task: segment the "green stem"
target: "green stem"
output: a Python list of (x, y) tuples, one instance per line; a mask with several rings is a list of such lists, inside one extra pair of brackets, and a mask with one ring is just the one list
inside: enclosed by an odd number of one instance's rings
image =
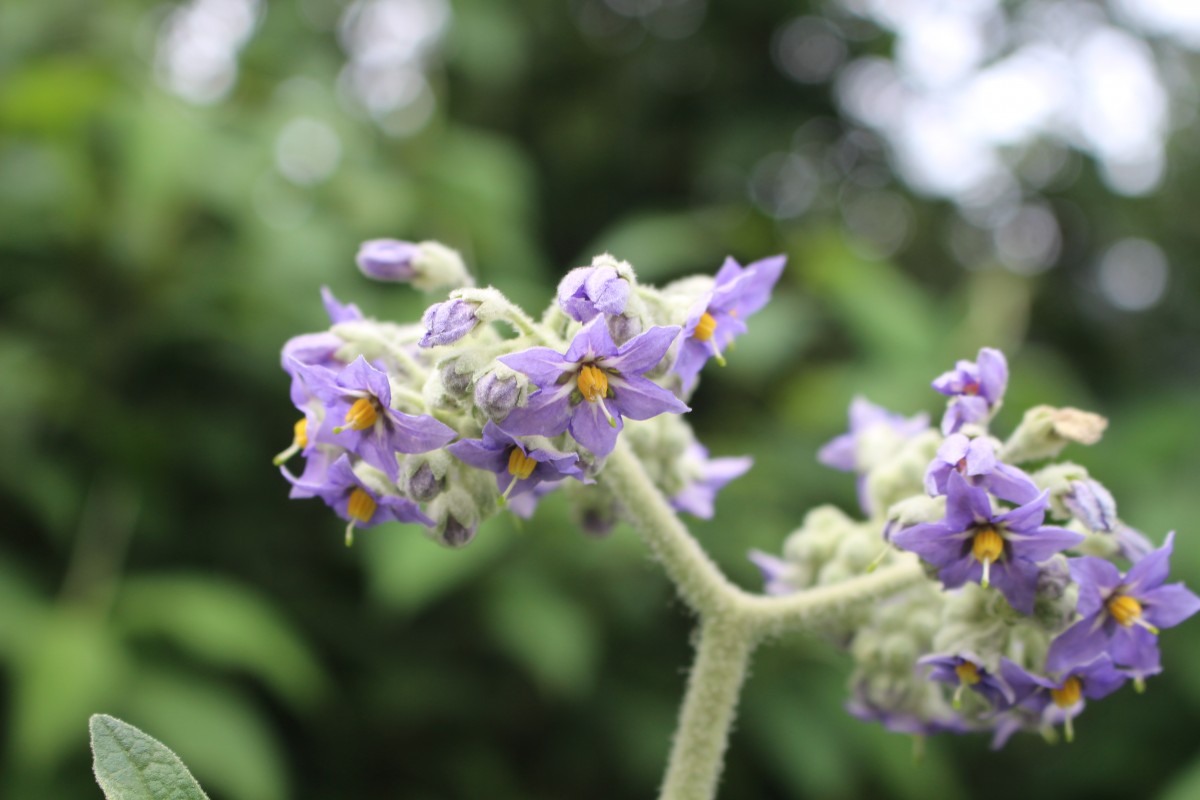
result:
[(609, 456), (600, 477), (618, 499), (630, 519), (654, 555), (661, 563), (683, 599), (691, 609), (702, 615), (722, 613), (737, 601), (737, 596), (744, 593), (730, 582), (690, 534), (655, 485), (630, 447), (623, 439), (619, 439), (616, 448)]
[(696, 659), (688, 680), (688, 685), (659, 800), (708, 800), (715, 797), (742, 684), (746, 676), (749, 660), (758, 639), (736, 616), (708, 618), (700, 627)]

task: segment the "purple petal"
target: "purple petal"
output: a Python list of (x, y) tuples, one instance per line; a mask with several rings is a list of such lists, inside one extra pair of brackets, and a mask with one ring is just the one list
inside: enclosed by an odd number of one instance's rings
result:
[(680, 377), (684, 393), (690, 392), (694, 386), (699, 373), (707, 361), (711, 354), (705, 344), (689, 336), (682, 340), (672, 371)]
[(376, 512), (369, 523), (356, 522), (359, 527), (371, 527), (379, 523), (391, 520), (403, 523), (419, 523), (428, 527), (434, 527), (437, 523), (422, 512), (416, 503), (407, 498), (391, 495), (384, 495), (378, 498)]
[(386, 412), (388, 424), (393, 430), (389, 436), (392, 446), (399, 452), (413, 454), (426, 452), (443, 447), (455, 438), (456, 434), (455, 430), (428, 415), (411, 415), (389, 409)]
[(1102, 656), (1079, 669), (1075, 673), (1082, 678), (1084, 696), (1090, 699), (1097, 700), (1112, 694), (1126, 682), (1128, 676), (1115, 669), (1110, 658)]
[(969, 582), (980, 582), (982, 577), (982, 564), (969, 556), (959, 556), (954, 562), (948, 564), (939, 571), (938, 576), (946, 588), (951, 589), (960, 587)]
[(473, 467), (499, 474), (506, 469), (509, 458), (510, 447), (506, 447), (498, 449), (487, 445), (484, 440), (472, 439), (464, 439), (450, 445), (445, 449), (461, 461)]
[(1074, 624), (1052, 642), (1047, 654), (1045, 670), (1050, 673), (1058, 673), (1078, 664), (1089, 662), (1104, 652), (1108, 645), (1109, 635), (1105, 628), (1107, 612), (1101, 611), (1085, 617)]
[(892, 535), (892, 542), (898, 547), (915, 553), (928, 562), (936, 566), (945, 566), (961, 558), (964, 544), (971, 534), (949, 527), (943, 521), (913, 525)]
[(952, 471), (947, 478), (947, 508), (945, 521), (948, 526), (957, 530), (964, 530), (972, 525), (989, 521), (993, 518), (990, 503), (986, 491), (972, 486), (956, 471)]
[(1117, 625), (1109, 647), (1109, 652), (1114, 662), (1121, 667), (1145, 673), (1157, 672), (1161, 665), (1160, 654), (1156, 636), (1141, 626), (1133, 625), (1128, 627)]
[(669, 391), (643, 377), (634, 375), (622, 377), (612, 376), (609, 380), (609, 386), (614, 398), (608, 401), (610, 408), (616, 408), (620, 414), (634, 420), (646, 420), (663, 413), (686, 413), (691, 409)]
[(618, 350), (617, 356), (604, 359), (604, 367), (617, 370), (626, 376), (639, 375), (656, 366), (662, 359), (681, 330), (678, 326), (655, 326), (633, 338)]
[(980, 391), (990, 405), (994, 405), (1003, 397), (1008, 379), (1008, 368), (1005, 356), (1001, 351), (991, 348), (982, 348), (977, 355), (977, 362), (979, 375)]
[(337, 382), (340, 387), (353, 391), (368, 392), (375, 397), (384, 408), (388, 408), (391, 403), (391, 394), (390, 383), (386, 373), (371, 366), (361, 354), (353, 362), (338, 373)]
[(1048, 526), (1043, 526), (1027, 531), (1015, 532), (1009, 529), (1005, 532), (1004, 537), (1011, 545), (1015, 557), (1035, 563), (1045, 561), (1057, 553), (1075, 546), (1086, 538), (1082, 534), (1063, 528)]
[(1039, 574), (1039, 570), (1036, 565), (1018, 558), (1013, 558), (993, 564), (990, 571), (991, 582), (1005, 597), (1013, 608), (1026, 615), (1033, 615)]
[(393, 481), (399, 480), (399, 466), (396, 456), (397, 451), (381, 425), (375, 428), (364, 431), (353, 449), (365, 462), (381, 470)]
[(1164, 545), (1148, 555), (1130, 568), (1123, 582), (1126, 587), (1125, 593), (1135, 596), (1159, 586), (1166, 580), (1169, 572), (1169, 560), (1173, 550), (1174, 531), (1167, 534)]
[(962, 433), (955, 433), (946, 437), (937, 450), (937, 459), (950, 465), (955, 465), (967, 456), (972, 440)]
[(993, 447), (987, 439), (981, 437), (970, 440), (967, 451), (964, 455), (966, 459), (966, 474), (972, 477), (991, 474), (996, 468), (997, 462)]
[(364, 317), (360, 309), (355, 304), (341, 304), (328, 288), (323, 286), (320, 291), (325, 309), (332, 324), (338, 324), (344, 322), (362, 320)]
[(1029, 502), (995, 518), (995, 523), (1004, 525), (1009, 531), (1018, 532), (1023, 532), (1040, 526), (1043, 521), (1048, 503), (1049, 491), (1042, 491), (1039, 495)]
[[(623, 421), (613, 400), (604, 399), (594, 403), (585, 401), (577, 404), (569, 424), (570, 433), (575, 440), (599, 457), (607, 456), (615, 446), (618, 434), (623, 427)], [(605, 404), (617, 423), (615, 428), (611, 426), (599, 407), (599, 403)]]
[(1143, 606), (1145, 620), (1160, 629), (1174, 627), (1200, 610), (1200, 597), (1198, 597), (1181, 583), (1176, 583), (1156, 588), (1142, 594), (1139, 599)]
[(982, 422), (988, 419), (989, 411), (987, 400), (979, 396), (958, 395), (951, 398), (941, 424), (942, 433), (948, 435), (957, 431), (964, 425)]
[(418, 248), (414, 243), (391, 239), (376, 239), (362, 242), (356, 257), (356, 263), (363, 274), (376, 280), (391, 281), (409, 281), (417, 274), (413, 264)]
[(562, 354), (548, 347), (535, 347), (520, 352), (498, 357), (498, 361), (513, 369), (526, 375), (538, 388), (552, 386), (564, 373), (573, 372), (577, 369), (577, 364), (566, 360)]
[(602, 317), (597, 317), (583, 327), (581, 331), (574, 337), (565, 355), (565, 359), (570, 362), (579, 363), (587, 361), (594, 361), (601, 357), (611, 357), (617, 355), (618, 349), (614, 342)]
[(1034, 501), (1040, 493), (1038, 487), (1026, 473), (1018, 468), (999, 462), (992, 473), (984, 478), (983, 483), (985, 488), (1000, 499), (1023, 505)]
[(743, 320), (760, 310), (769, 300), (774, 287), (781, 276), (786, 264), (787, 256), (781, 255), (765, 258), (747, 265), (744, 272), (748, 275), (740, 289), (741, 295), (734, 308)]
[(569, 382), (562, 386), (555, 386), (538, 390), (529, 396), (527, 405), (513, 409), (499, 424), (500, 428), (513, 435), (531, 435), (556, 436), (566, 431), (571, 420), (572, 412), (568, 397), (575, 388), (574, 383)]

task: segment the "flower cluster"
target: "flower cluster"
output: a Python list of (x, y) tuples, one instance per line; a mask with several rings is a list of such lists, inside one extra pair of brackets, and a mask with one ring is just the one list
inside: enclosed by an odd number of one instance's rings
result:
[[(949, 398), (939, 431), (929, 428), (926, 416), (905, 418), (857, 398), (850, 407), (850, 432), (834, 439), (818, 454), (822, 463), (856, 474), (865, 521), (856, 522), (830, 507), (815, 510), (786, 542), (782, 558), (752, 552), (771, 595), (839, 582), (879, 566), (919, 558), (930, 580), (828, 624), (828, 635), (847, 646), (856, 661), (849, 710), (857, 716), (906, 733), (991, 731), (997, 748), (1018, 730), (1035, 730), (1051, 737), (1060, 725), (1070, 740), (1086, 699), (1097, 699), (1161, 671), (1158, 634), (1200, 610), (1200, 599), (1180, 583), (1167, 583), (1174, 533), (1156, 550), (1142, 534), (1120, 522), (1114, 497), (1080, 465), (1053, 461), (1070, 442), (1093, 444), (1106, 424), (1102, 418), (1073, 409), (1032, 408), (1006, 442), (991, 437), (988, 426), (1007, 389), (1008, 367), (1003, 353), (984, 347), (974, 361), (962, 361), (934, 381), (933, 388)], [(1023, 467), (1036, 460), (1040, 469), (1028, 473)]]
[[(480, 522), (503, 508), (528, 517), (544, 495), (564, 489), (574, 498), (585, 529), (602, 532), (611, 527), (621, 511), (613, 499), (592, 484), (623, 434), (654, 480), (678, 510), (711, 517), (716, 491), (751, 467), (748, 458), (711, 458), (681, 419), (703, 366), (747, 330), (747, 319), (765, 304), (784, 267), (783, 256), (742, 266), (729, 258), (714, 276), (695, 276), (661, 288), (640, 284), (631, 266), (606, 255), (568, 273), (539, 324), (492, 288), (476, 289), (459, 255), (443, 245), (379, 239), (365, 242), (356, 257), (361, 272), (378, 280), (405, 282), (424, 290), (451, 287), (450, 297), (427, 308), (419, 324), (399, 325), (366, 318), (356, 306), (342, 304), (323, 289), (330, 330), (295, 337), (283, 347), (282, 366), (291, 379), (291, 399), (302, 416), (295, 424), (293, 444), (275, 459), (292, 485), (291, 497), (319, 497), (346, 521), (347, 544), (356, 530), (392, 520), (426, 525), (442, 543), (459, 547), (472, 539)], [(299, 477), (283, 465), (300, 453), (305, 464)]]

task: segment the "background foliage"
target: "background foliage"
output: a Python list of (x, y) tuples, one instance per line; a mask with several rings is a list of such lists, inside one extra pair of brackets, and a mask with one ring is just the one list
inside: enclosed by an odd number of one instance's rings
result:
[[(343, 549), (339, 523), (317, 503), (291, 502), (269, 459), (290, 440), (292, 416), (277, 350), (289, 335), (323, 327), (319, 285), (379, 316), (413, 319), (427, 302), (407, 289), (368, 284), (351, 264), (359, 240), (380, 236), (442, 240), (463, 250), (479, 276), (535, 309), (546, 303), (561, 272), (608, 248), (653, 282), (782, 251), (790, 261), (776, 298), (722, 370), (710, 369), (695, 401), (694, 426), (716, 455), (754, 454), (756, 469), (728, 489), (697, 535), (739, 582), (757, 586), (747, 548), (776, 549), (810, 506), (829, 499), (853, 508), (852, 481), (815, 465), (815, 448), (842, 429), (846, 404), (856, 391), (906, 414), (938, 406), (927, 380), (983, 343), (1006, 347), (1015, 373), (1002, 429), (1030, 402), (1069, 404), (1106, 413), (1113, 424), (1101, 447), (1070, 453), (1115, 492), (1124, 519), (1157, 539), (1178, 527), (1176, 574), (1200, 586), (1196, 491), (1200, 292), (1197, 284), (1195, 42), (1137, 22), (1135, 2), (967, 3), (1007, 30), (980, 58), (990, 64), (1014, 49), (1029, 15), (1071, 13), (1120, 34), (1162, 77), (1164, 169), (1142, 181), (1114, 176), (1111, 153), (1061, 120), (993, 148), (1014, 177), (989, 196), (933, 185), (905, 166), (903, 145), (852, 99), (854, 69), (902, 60), (914, 35), (867, 2), (648, 0), (386, 0), (370, 3), (201, 0), (155, 7), (132, 1), (45, 0), (0, 8), (0, 463), (0, 796), (93, 798), (85, 721), (92, 712), (114, 713), (170, 744), (214, 798), (651, 797), (660, 774), (689, 656), (689, 620), (629, 529), (597, 541), (575, 531), (563, 504), (550, 500), (530, 524), (494, 520), (465, 552), (444, 552), (411, 527), (387, 526)], [(1128, 690), (1088, 710), (1070, 747), (1022, 737), (994, 755), (982, 739), (931, 740), (915, 766), (910, 741), (851, 719), (841, 709), (847, 665), (821, 643), (793, 639), (760, 653), (734, 738), (723, 797), (1194, 797), (1200, 790), (1200, 628), (1191, 623), (1163, 637), (1166, 670), (1141, 697)], [(1155, 243), (1149, 254), (1104, 266), (1113, 244), (1130, 237)], [(951, 25), (932, 42), (959, 42)]]

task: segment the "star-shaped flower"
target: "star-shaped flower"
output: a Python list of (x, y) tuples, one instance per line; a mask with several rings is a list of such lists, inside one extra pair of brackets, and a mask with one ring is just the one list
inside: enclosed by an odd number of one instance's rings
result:
[(543, 481), (557, 481), (571, 476), (584, 481), (584, 475), (578, 464), (578, 454), (559, 452), (548, 447), (535, 447), (514, 437), (490, 421), (484, 427), (481, 439), (465, 439), (450, 445), (447, 450), (468, 465), (496, 473), (497, 485), (505, 499), (531, 492)]
[(720, 489), (749, 470), (754, 463), (750, 457), (729, 457), (709, 459), (707, 448), (697, 442), (692, 442), (683, 455), (685, 466), (690, 469), (692, 477), (682, 490), (669, 499), (675, 509), (687, 512), (699, 518), (708, 519), (713, 516), (715, 498)]
[(985, 437), (969, 438), (961, 433), (953, 433), (944, 440), (925, 475), (925, 487), (930, 496), (945, 494), (950, 472), (955, 471), (964, 476), (971, 485), (982, 487), (1000, 499), (1019, 504), (1030, 502), (1040, 493), (1032, 479), (1020, 469), (998, 461), (992, 443)]
[(382, 494), (370, 488), (354, 473), (349, 455), (343, 454), (326, 467), (314, 468), (315, 460), (311, 458), (302, 478), (295, 478), (284, 468), (280, 469), (293, 486), (290, 496), (294, 498), (319, 497), (342, 518), (348, 521), (346, 532), (346, 544), (352, 544), (354, 527), (369, 528), (386, 521), (415, 522), (432, 527), (435, 523), (410, 499), (396, 495)]
[(689, 310), (683, 330), (683, 338), (673, 371), (680, 376), (685, 396), (694, 388), (698, 373), (710, 357), (716, 358), (719, 363), (725, 363), (722, 354), (733, 339), (747, 331), (745, 320), (765, 305), (785, 266), (786, 256), (780, 255), (754, 262), (743, 268), (730, 256), (715, 276), (714, 287), (698, 299)]
[(1004, 395), (1008, 379), (1008, 368), (1006, 358), (1001, 351), (987, 347), (980, 349), (975, 362), (959, 360), (954, 369), (942, 374), (932, 382), (932, 387), (938, 392), (951, 398), (941, 424), (942, 432), (947, 435), (958, 431), (964, 424), (985, 422)]
[(1000, 676), (986, 669), (979, 657), (972, 653), (963, 653), (959, 655), (933, 655), (920, 658), (917, 663), (931, 668), (928, 675), (929, 680), (955, 685), (954, 708), (960, 707), (962, 694), (968, 688), (981, 695), (993, 709), (1002, 710), (1012, 705), (1015, 699), (1013, 691)]
[(1156, 635), (1160, 629), (1175, 626), (1200, 610), (1200, 599), (1181, 583), (1163, 585), (1168, 574), (1174, 536), (1172, 531), (1162, 547), (1146, 556), (1122, 575), (1112, 563), (1096, 557), (1075, 558), (1070, 562), (1071, 576), (1079, 585), (1078, 612), (1082, 618), (1053, 641), (1048, 653), (1046, 667), (1049, 672), (1058, 672), (1077, 664), (1087, 662), (1107, 652), (1117, 666), (1138, 677), (1157, 673), (1161, 667)]
[[(1118, 671), (1108, 657), (1102, 656), (1084, 664), (1077, 665), (1056, 679), (1030, 674), (1006, 658), (1001, 660), (1001, 675), (1010, 687), (1020, 708), (1040, 716), (1040, 723), (1044, 727), (1064, 726), (1068, 743), (1073, 739), (1073, 719), (1083, 711), (1086, 699), (1100, 699), (1113, 693), (1123, 685), (1128, 676)], [(1002, 728), (1006, 738), (1013, 731)]]
[(391, 408), (391, 388), (387, 373), (373, 367), (361, 356), (338, 372), (326, 368), (293, 362), (293, 367), (301, 376), (307, 387), (325, 406), (324, 422), (314, 438), (310, 432), (308, 439), (341, 446), (357, 454), (369, 464), (381, 470), (393, 480), (400, 478), (396, 453), (422, 453), (444, 446), (456, 436), (455, 430), (427, 415), (409, 415)]
[(1063, 528), (1042, 525), (1049, 495), (1045, 491), (1033, 500), (1015, 509), (998, 514), (994, 513), (986, 490), (969, 485), (962, 475), (955, 471), (950, 473), (947, 483), (946, 517), (938, 522), (917, 524), (893, 534), (892, 541), (897, 547), (914, 552), (939, 569), (939, 577), (947, 588), (958, 588), (970, 580), (986, 587), (993, 582), (1016, 610), (1032, 615), (1038, 582), (1039, 563), (1083, 540), (1083, 535)]
[(586, 326), (575, 336), (564, 355), (549, 347), (537, 347), (498, 358), (502, 363), (528, 376), (531, 382), (541, 388), (529, 396), (527, 405), (513, 409), (499, 426), (512, 435), (540, 435), (550, 437), (569, 431), (575, 440), (599, 457), (608, 455), (614, 449), (618, 432), (623, 428), (623, 417), (642, 421), (663, 413), (681, 413), (691, 410), (670, 392), (642, 375), (661, 360), (680, 330), (677, 326), (652, 328), (617, 348), (600, 315)]

